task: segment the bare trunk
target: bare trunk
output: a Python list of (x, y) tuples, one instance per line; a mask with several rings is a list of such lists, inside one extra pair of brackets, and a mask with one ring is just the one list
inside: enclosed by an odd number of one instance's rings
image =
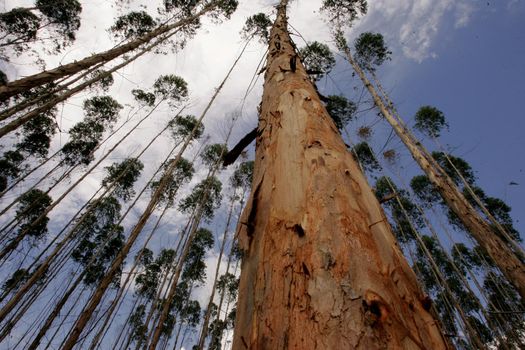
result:
[(204, 14), (217, 7), (218, 1), (214, 1), (195, 14), (170, 25), (163, 25), (152, 31), (130, 42), (98, 54), (46, 71), (17, 80), (0, 87), (0, 100), (5, 100), (19, 93), (44, 84), (52, 82), (60, 78), (74, 74), (102, 62), (108, 62), (126, 53), (131, 51), (152, 40), (177, 28), (190, 24)]
[(244, 250), (233, 349), (280, 349), (284, 348), (311, 349), (446, 349), (447, 345), (436, 322), (423, 304), (424, 297), (410, 268), (398, 247), (386, 218), (367, 181), (346, 147), (320, 100), (295, 52), (287, 31), (286, 0), (282, 0), (271, 36), (257, 146), (253, 190), (241, 222), (239, 239)]
[(235, 201), (235, 193), (233, 192), (231, 201), (225, 229), (222, 240), (219, 254), (214, 277), (211, 293), (204, 318), (201, 330), (198, 347), (200, 350), (204, 349), (204, 345), (207, 335), (209, 322), (211, 314), (213, 302), (217, 285), (221, 263), (222, 258), (228, 236), (228, 232), (233, 212)]
[(41, 340), (45, 335), (51, 326), (56, 317), (58, 316), (64, 306), (71, 295), (81, 282), (84, 277), (85, 273), (78, 276), (74, 283), (66, 292), (60, 300), (55, 306), (53, 310), (49, 315), (46, 320), (44, 324), (40, 329), (37, 335), (36, 335), (28, 349), (31, 350), (37, 349), (39, 345)]
[[(208, 199), (208, 188), (206, 188), (202, 199), (201, 198), (186, 242), (179, 258), (179, 261), (173, 274), (173, 276), (170, 282), (167, 296), (161, 305), (160, 314), (156, 323), (154, 322), (153, 327), (154, 331), (152, 335), (151, 342), (148, 347), (149, 350), (155, 350), (162, 334), (164, 323), (169, 314), (171, 303), (176, 293), (176, 288), (186, 259), (190, 250), (193, 241), (199, 228), (205, 204)], [(210, 173), (206, 179), (210, 179), (214, 176), (220, 164), (216, 164), (214, 168)]]
[(376, 105), (410, 152), (415, 160), (437, 189), (448, 206), (458, 217), (479, 245), (491, 258), (508, 280), (516, 287), (522, 298), (525, 298), (525, 266), (515, 252), (498, 237), (487, 221), (485, 221), (472, 205), (468, 202), (450, 178), (406, 128), (394, 117), (362, 70), (354, 60), (347, 46), (345, 52), (348, 60), (361, 79), (371, 95)]

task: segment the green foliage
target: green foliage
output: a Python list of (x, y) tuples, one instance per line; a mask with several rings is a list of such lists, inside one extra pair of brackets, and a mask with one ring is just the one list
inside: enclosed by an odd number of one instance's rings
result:
[(357, 158), (357, 159), (365, 171), (372, 172), (377, 171), (381, 169), (380, 165), (372, 151), (369, 145), (365, 142), (357, 143), (353, 148), (353, 153)]
[(155, 82), (153, 86), (155, 95), (159, 96), (162, 99), (167, 100), (170, 106), (176, 106), (180, 102), (187, 97), (188, 91), (187, 84), (183, 78), (173, 75), (165, 75), (159, 77)]
[(199, 228), (196, 232), (195, 236), (190, 246), (188, 254), (184, 262), (184, 266), (182, 274), (182, 280), (188, 282), (199, 282), (204, 283), (206, 275), (206, 265), (204, 261), (207, 250), (213, 247), (214, 239), (212, 232), (203, 228)]
[(236, 10), (238, 6), (238, 1), (236, 0), (215, 0), (219, 3), (216, 10), (211, 12), (211, 17), (217, 19), (222, 16), (223, 17), (227, 19), (229, 19), (231, 16)]
[[(446, 254), (439, 245), (437, 240), (433, 237), (423, 236), (422, 239), (425, 246), (434, 260), (452, 293), (452, 295), (448, 295), (448, 300), (456, 300), (463, 310), (471, 323), (475, 325), (479, 336), (484, 337), (483, 341), (488, 342), (492, 340), (492, 334), (490, 330), (479, 321), (480, 304), (476, 296), (466, 288), (462, 281), (463, 276), (459, 275), (454, 266)], [(437, 283), (431, 269), (431, 264), (422, 247), (418, 246), (417, 252), (416, 271), (424, 272), (420, 276), (423, 280), (425, 286), (428, 292), (436, 295), (437, 300), (435, 304), (437, 310), (440, 315), (446, 331), (456, 335), (458, 331), (454, 318), (454, 311), (449, 309), (443, 299), (447, 296), (440, 283)]]
[(9, 82), (8, 79), (7, 75), (1, 70), (0, 71), (0, 86), (6, 85)]
[(26, 271), (28, 270), (22, 268), (15, 271), (13, 273), (4, 283), (3, 282), (2, 289), (5, 293), (6, 292), (10, 291), (19, 287), (28, 280), (30, 276), (29, 271)]
[[(471, 189), (475, 194), (487, 210), (514, 240), (521, 241), (522, 239), (518, 231), (513, 227), (513, 220), (510, 214), (512, 209), (501, 199), (493, 197), (488, 197), (480, 187), (475, 186), (471, 186)], [(466, 186), (463, 190), (463, 194), (467, 200), (471, 203), (471, 205), (482, 212), (480, 206)], [(494, 232), (502, 239), (505, 241), (509, 240), (501, 233), (499, 228), (493, 227)]]
[(204, 128), (203, 124), (199, 123), (196, 117), (191, 115), (185, 116), (177, 116), (171, 120), (170, 119), (169, 126), (172, 137), (176, 140), (181, 140), (191, 135), (192, 140), (195, 140), (201, 137), (204, 132)]
[(230, 179), (230, 185), (234, 188), (241, 188), (244, 190), (248, 190), (251, 188), (253, 176), (254, 165), (254, 161), (248, 161), (240, 164), (236, 170), (235, 170)]
[(112, 74), (107, 74), (107, 72), (103, 70), (96, 70), (88, 76), (88, 79), (99, 78), (99, 76), (102, 76), (99, 80), (90, 85), (89, 89), (96, 91), (108, 92), (110, 87), (114, 84), (114, 79)]
[(0, 191), (4, 191), (7, 186), (8, 180), (12, 178), (17, 178), (23, 170), (21, 166), (24, 159), (24, 155), (17, 150), (12, 150), (5, 152), (0, 160)]
[(226, 273), (220, 277), (217, 283), (217, 288), (222, 296), (223, 293), (227, 302), (234, 302), (237, 297), (238, 290), (239, 284), (239, 279), (234, 275), (230, 273)]
[[(189, 182), (194, 174), (194, 170), (193, 166), (190, 162), (185, 159), (181, 157), (177, 163), (174, 170), (172, 174), (163, 174), (161, 178), (168, 176), (167, 184), (162, 192), (160, 197), (159, 202), (169, 207), (173, 206), (175, 198), (177, 192), (183, 184)], [(156, 181), (152, 182), (151, 186), (154, 191), (160, 184), (161, 180)], [(170, 164), (177, 159), (172, 159), (163, 167), (166, 169), (170, 166)]]
[(114, 163), (110, 166), (105, 168), (108, 173), (101, 184), (106, 187), (114, 186), (113, 189), (113, 194), (124, 201), (128, 200), (136, 194), (133, 187), (140, 174), (144, 167), (143, 163), (139, 160), (135, 158), (128, 158), (120, 163)]
[(175, 11), (182, 11), (186, 16), (191, 14), (193, 9), (197, 6), (198, 2), (197, 0), (164, 0), (164, 3), (166, 11), (170, 12)]
[(176, 256), (175, 250), (170, 249), (162, 249), (155, 260), (150, 261), (146, 264), (143, 272), (138, 275), (136, 279), (137, 289), (137, 294), (142, 297), (152, 300), (155, 298), (160, 282), (161, 275), (162, 275), (171, 268)]
[(52, 137), (56, 134), (57, 126), (55, 120), (53, 119), (56, 109), (54, 109), (44, 114), (42, 114), (30, 120), (23, 125), (22, 134), (22, 140), (17, 145), (20, 151), (26, 152), (30, 155), (42, 158), (46, 158), (47, 157)]
[(259, 13), (248, 17), (242, 30), (241, 29), (241, 34), (244, 39), (250, 38), (254, 36), (259, 38), (259, 42), (268, 44), (269, 40), (270, 33), (269, 31), (272, 25), (272, 21), (270, 19), (265, 13)]
[(61, 34), (70, 40), (75, 40), (75, 32), (80, 28), (80, 14), (82, 10), (81, 4), (76, 0), (36, 0), (36, 6), (40, 12), (48, 18), (58, 29)]
[(299, 54), (302, 59), (302, 62), (308, 74), (316, 81), (318, 81), (332, 70), (336, 62), (333, 54), (327, 45), (315, 41), (307, 44), (307, 46), (299, 50)]
[(180, 202), (179, 206), (179, 210), (185, 213), (190, 213), (198, 208), (199, 205), (202, 205), (202, 215), (205, 221), (209, 221), (213, 218), (215, 209), (219, 208), (222, 198), (221, 192), (222, 190), (222, 183), (215, 177), (209, 177), (196, 185), (191, 193)]
[(0, 14), (0, 30), (4, 33), (21, 37), (26, 41), (31, 40), (36, 38), (38, 29), (40, 28), (40, 18), (31, 12), (31, 10), (24, 8), (15, 8), (10, 11), (6, 12)]
[(119, 104), (116, 100), (109, 96), (95, 96), (95, 97), (85, 100), (83, 104), (83, 108), (87, 119), (90, 120), (96, 121), (100, 123), (106, 123), (110, 124), (116, 121), (119, 113), (123, 106)]
[(118, 17), (114, 24), (110, 29), (114, 37), (121, 40), (135, 39), (144, 35), (154, 29), (157, 24), (155, 20), (147, 13), (143, 11), (133, 11), (125, 15)]
[(133, 88), (132, 93), (136, 101), (140, 103), (141, 105), (146, 106), (152, 107), (155, 103), (156, 98), (154, 94), (146, 92), (140, 89), (134, 89)]
[(351, 121), (354, 115), (357, 110), (357, 105), (343, 96), (332, 95), (328, 97), (328, 101), (326, 105), (327, 111), (335, 123), (337, 128), (341, 131), (347, 123)]
[(448, 129), (449, 126), (446, 120), (444, 115), (441, 111), (434, 107), (430, 106), (424, 106), (419, 109), (415, 115), (415, 120), (416, 122), (414, 127), (419, 131), (424, 134), (431, 137), (439, 137), (443, 129)]
[(424, 223), (421, 213), (416, 205), (411, 200), (407, 191), (398, 189), (390, 178), (386, 177), (381, 177), (376, 181), (375, 190), (376, 197), (382, 202), (385, 207), (389, 209), (391, 217), (394, 223), (393, 228), (395, 234), (399, 241), (403, 243), (407, 243), (415, 238), (417, 234), (416, 229), (422, 228)]
[(353, 23), (357, 18), (361, 14), (362, 15), (366, 14), (367, 10), (367, 0), (323, 0), (321, 10), (327, 14), (329, 22), (334, 24), (338, 26), (346, 26), (351, 27)]
[(25, 232), (27, 229), (27, 235), (36, 238), (43, 238), (48, 232), (47, 225), (49, 218), (45, 216), (36, 222), (34, 221), (41, 217), (52, 203), (51, 197), (46, 193), (38, 189), (33, 189), (27, 192), (26, 192), (19, 197), (19, 203), (16, 212), (16, 218), (20, 224), (19, 233)]
[(372, 71), (377, 67), (383, 64), (386, 60), (390, 60), (390, 56), (392, 52), (388, 50), (385, 44), (384, 39), (382, 34), (378, 33), (364, 32), (356, 40), (354, 44), (355, 50), (355, 59), (361, 68)]
[[(525, 316), (523, 312), (514, 312), (517, 310), (525, 310), (525, 302), (521, 299), (516, 291), (508, 282), (504, 277), (493, 272), (489, 272), (486, 277), (483, 287), (486, 294), (489, 295), (488, 315), (492, 322), (501, 326), (505, 335), (503, 341), (506, 346), (502, 347), (512, 349), (523, 347), (523, 334), (525, 331)], [(504, 317), (500, 317), (500, 313), (504, 313)]]
[(473, 169), (471, 167), (464, 159), (450, 155), (448, 155), (442, 152), (433, 152), (432, 156), (448, 175), (457, 185), (463, 184), (463, 183), (458, 172), (462, 175), (469, 184), (474, 184), (476, 179)]
[(204, 164), (211, 168), (215, 167), (221, 162), (223, 158), (228, 152), (227, 146), (224, 144), (213, 144), (211, 145), (206, 145), (201, 155), (201, 159), (202, 159)]
[(441, 203), (441, 197), (439, 193), (426, 175), (418, 175), (411, 179), (410, 185), (415, 194), (421, 202), (425, 207), (430, 207), (434, 204)]
[[(116, 224), (119, 219), (120, 215), (121, 206), (115, 197), (104, 197), (100, 201), (90, 204), (83, 215), (83, 219), (75, 229), (74, 234), (78, 242), (72, 254), (73, 260), (83, 266), (85, 270), (85, 275), (83, 280), (86, 285), (92, 286), (99, 282), (104, 275), (106, 270), (122, 248), (124, 239), (123, 232), (123, 227)], [(116, 273), (114, 283), (116, 284), (120, 278), (120, 273)]]
[(104, 126), (96, 121), (89, 120), (87, 121), (77, 123), (69, 132), (70, 138), (68, 142), (62, 147), (61, 151), (64, 156), (65, 163), (71, 166), (78, 164), (88, 165), (94, 158), (93, 152), (100, 142), (103, 136)]
[(148, 330), (145, 324), (146, 309), (146, 305), (142, 304), (137, 306), (130, 316), (129, 323), (131, 330), (131, 336), (132, 340), (141, 344), (147, 341), (147, 334)]

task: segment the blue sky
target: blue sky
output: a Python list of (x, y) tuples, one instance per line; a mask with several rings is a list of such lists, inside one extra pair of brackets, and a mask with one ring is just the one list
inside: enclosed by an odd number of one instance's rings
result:
[[(380, 79), (391, 95), (404, 119), (408, 121), (421, 105), (433, 105), (444, 111), (450, 125), (450, 133), (444, 133), (441, 140), (454, 150), (453, 154), (465, 158), (475, 169), (481, 186), (488, 195), (502, 198), (512, 206), (517, 230), (525, 233), (525, 139), (523, 135), (525, 114), (521, 106), (525, 96), (525, 0), (519, 0), (369, 0), (370, 11), (348, 35), (354, 37), (363, 31), (377, 31), (384, 34), (393, 53), (393, 60), (379, 70)], [(132, 104), (131, 88), (147, 89), (160, 74), (179, 74), (188, 81), (191, 97), (190, 112), (198, 115), (238, 53), (241, 43), (238, 33), (248, 16), (260, 11), (271, 13), (273, 0), (241, 0), (240, 8), (231, 20), (219, 26), (205, 21), (202, 29), (184, 50), (170, 55), (147, 55), (114, 75), (116, 81), (110, 93), (123, 104)], [(85, 0), (81, 29), (76, 43), (62, 54), (45, 58), (49, 68), (83, 57), (114, 44), (100, 28), (109, 28), (115, 17), (123, 12), (106, 0)], [(226, 124), (232, 112), (239, 109), (241, 98), (266, 48), (259, 44), (252, 44), (206, 120), (207, 133), (212, 134), (212, 142), (222, 142)], [(98, 187), (104, 174), (101, 168), (134, 152), (162, 127), (171, 113), (163, 108), (149, 125), (140, 128), (139, 134), (122, 147), (53, 212), (50, 227), (59, 227)], [(309, 41), (314, 40), (330, 42), (329, 29), (318, 14), (321, 0), (295, 0), (290, 7), (290, 24)], [(256, 110), (262, 90), (260, 80), (247, 99), (240, 122), (236, 126), (230, 144), (233, 144), (256, 125)], [(61, 111), (61, 125), (65, 131), (82, 118), (81, 103), (90, 94), (82, 93), (67, 102)], [(330, 76), (347, 95), (355, 95), (354, 86), (361, 90), (362, 84), (351, 76), (347, 63), (340, 63)], [(39, 70), (27, 56), (13, 59), (12, 65), (2, 64), (11, 79)], [(155, 246), (168, 245), (175, 241), (174, 228), (186, 219), (173, 213)], [(154, 145), (145, 157), (147, 176), (165, 155), (167, 141)], [(148, 199), (147, 195), (124, 223), (128, 229), (133, 225)], [(32, 6), (33, 0), (6, 0), (0, 3), (9, 8), (22, 5)], [(211, 226), (222, 235), (225, 205)], [(153, 14), (160, 1), (137, 0), (131, 3), (137, 7), (142, 2)], [(329, 79), (318, 84), (322, 92), (338, 92)], [(401, 161), (412, 175), (418, 170), (406, 155)], [(384, 143), (387, 127), (375, 135), (374, 143), (380, 146)], [(55, 150), (67, 140), (66, 132), (52, 142)], [(208, 259), (211, 270), (217, 260), (217, 252), (210, 252)], [(208, 301), (205, 288), (195, 294), (202, 303)], [(355, 122), (362, 125), (374, 119), (374, 114)], [(205, 171), (200, 171), (192, 185), (204, 176)], [(402, 149), (394, 139), (395, 149)], [(221, 177), (226, 180), (231, 169)], [(304, 43), (294, 36), (299, 46)], [(430, 147), (432, 140), (425, 140)], [(67, 187), (63, 186), (54, 195)]]
[[(385, 83), (404, 118), (412, 117), (419, 106), (428, 104), (435, 106), (444, 112), (450, 125), (450, 132), (443, 134), (441, 141), (454, 149), (454, 154), (467, 160), (476, 171), (481, 186), (489, 195), (502, 198), (511, 206), (518, 231), (525, 232), (525, 138), (523, 134), (525, 127), (525, 113), (522, 107), (525, 96), (525, 10), (525, 1), (476, 2), (474, 11), (467, 25), (460, 28), (454, 28), (454, 18), (444, 18), (432, 49), (436, 56), (418, 63), (399, 55), (394, 50), (395, 59), (384, 67)], [(402, 76), (394, 71), (401, 66)], [(432, 140), (426, 140), (427, 145), (432, 144)], [(512, 181), (519, 185), (509, 185)]]

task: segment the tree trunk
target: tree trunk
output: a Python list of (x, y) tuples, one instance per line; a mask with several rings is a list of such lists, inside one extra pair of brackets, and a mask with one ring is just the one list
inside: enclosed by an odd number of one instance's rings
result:
[(235, 191), (233, 192), (231, 201), (225, 229), (224, 232), (219, 253), (218, 260), (215, 271), (214, 279), (210, 296), (203, 322), (199, 339), (198, 349), (203, 350), (208, 331), (208, 327), (212, 309), (213, 302), (218, 281), (221, 262), (225, 247), (228, 236), (228, 232), (233, 212), (235, 201)]
[(218, 5), (219, 1), (213, 1), (195, 14), (169, 25), (162, 25), (156, 29), (132, 41), (111, 49), (62, 66), (17, 80), (0, 87), (0, 101), (4, 101), (9, 98), (19, 93), (44, 84), (52, 82), (60, 78), (74, 74), (102, 62), (108, 62), (147, 43), (153, 39), (167, 33), (172, 30), (192, 23), (202, 15), (212, 10)]
[(522, 298), (525, 298), (525, 266), (513, 250), (500, 239), (489, 224), (464, 197), (450, 178), (424, 148), (398, 120), (394, 117), (362, 70), (354, 60), (348, 47), (344, 50), (348, 60), (361, 79), (371, 95), (376, 105), (410, 152), (415, 160), (437, 189), (448, 206), (458, 217), (466, 228), (484, 251), (489, 255), (505, 276), (517, 289)]
[(369, 185), (345, 145), (320, 100), (296, 53), (287, 31), (286, 0), (281, 0), (276, 21), (271, 33), (268, 61), (260, 119), (256, 156), (253, 190), (241, 221), (239, 240), (244, 250), (233, 349), (280, 349), (284, 348), (311, 349), (446, 349), (447, 345), (436, 322), (423, 304), (424, 296), (418, 286), (415, 276), (399, 249), (383, 212)]

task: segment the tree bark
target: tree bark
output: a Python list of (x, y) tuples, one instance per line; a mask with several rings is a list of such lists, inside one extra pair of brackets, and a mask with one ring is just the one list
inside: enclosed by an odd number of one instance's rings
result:
[(286, 8), (287, 0), (282, 0), (271, 35), (258, 137), (253, 190), (241, 221), (239, 236), (245, 255), (243, 259), (233, 349), (444, 349), (448, 347), (436, 322), (422, 304), (425, 297), (419, 288), (415, 276), (399, 249), (383, 212), (369, 185), (345, 145), (324, 107), (297, 56), (287, 30)]
[(401, 122), (394, 117), (362, 70), (352, 57), (350, 50), (346, 46), (345, 51), (346, 57), (365, 85), (381, 113), (391, 125), (398, 136), (406, 146), (415, 160), (437, 189), (448, 206), (458, 217), (479, 245), (491, 258), (508, 280), (515, 286), (521, 297), (525, 299), (525, 266), (515, 252), (499, 238), (489, 224), (465, 198), (447, 174)]

